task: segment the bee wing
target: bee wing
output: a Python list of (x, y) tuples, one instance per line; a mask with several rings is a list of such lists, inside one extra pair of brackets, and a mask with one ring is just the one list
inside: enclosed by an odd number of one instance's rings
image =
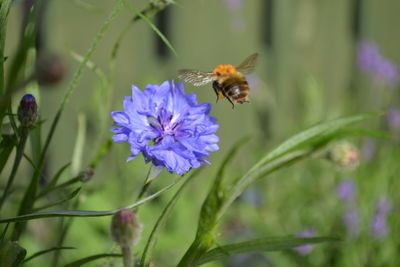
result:
[(185, 70), (180, 70), (178, 73), (178, 78), (195, 86), (201, 86), (211, 82), (212, 80), (213, 73), (211, 72), (204, 72), (196, 70), (183, 69)]
[(257, 61), (258, 57), (258, 53), (254, 53), (248, 57), (239, 65), (236, 68), (238, 71), (244, 74), (249, 74), (253, 72), (255, 68)]

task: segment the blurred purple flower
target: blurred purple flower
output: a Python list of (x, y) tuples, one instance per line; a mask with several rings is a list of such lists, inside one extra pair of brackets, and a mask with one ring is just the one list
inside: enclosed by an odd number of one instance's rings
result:
[(350, 179), (342, 181), (339, 185), (338, 185), (336, 193), (338, 198), (348, 203), (352, 203), (354, 200), (356, 192), (355, 184), (354, 184), (353, 180)]
[(242, 0), (224, 0), (226, 6), (231, 10), (236, 10), (240, 9), (242, 2)]
[(387, 123), (390, 129), (396, 131), (400, 130), (400, 110), (396, 108), (390, 108), (386, 113), (385, 115)]
[[(314, 245), (310, 244), (306, 244), (304, 245), (303, 245), (293, 248), (293, 250), (302, 256), (306, 256), (306, 255), (310, 254), (314, 247)], [(306, 228), (308, 229), (305, 229), (301, 232), (296, 235), (298, 237), (302, 238), (306, 238), (315, 236), (315, 232), (314, 229), (310, 228)]]
[(377, 203), (375, 213), (372, 219), (371, 224), (371, 233), (374, 238), (378, 240), (380, 240), (387, 236), (388, 232), (387, 217), (392, 207), (392, 204), (390, 200), (386, 198), (381, 198)]
[(347, 234), (350, 238), (354, 238), (358, 236), (360, 229), (359, 215), (358, 211), (354, 208), (349, 208), (345, 213), (343, 216), (343, 223), (346, 228)]
[(398, 66), (382, 55), (380, 51), (378, 46), (373, 42), (368, 41), (364, 41), (359, 44), (358, 49), (358, 62), (360, 69), (372, 75), (376, 78), (384, 82), (390, 86), (396, 86), (400, 81), (400, 75)]
[(361, 151), (363, 158), (366, 161), (371, 161), (373, 158), (376, 152), (376, 142), (374, 139), (370, 138), (366, 139), (365, 139), (362, 144)]
[(132, 96), (126, 96), (124, 100), (124, 112), (116, 111), (111, 113), (115, 126), (119, 127), (111, 130), (114, 134), (113, 138), (114, 142), (129, 142), (132, 155), (127, 159), (132, 161), (141, 151), (147, 163), (151, 162), (157, 167), (165, 167), (170, 173), (174, 172), (181, 175), (193, 168), (199, 168), (202, 162), (210, 163), (202, 157), (209, 157), (208, 151), (215, 151), (219, 149), (217, 143), (219, 139), (214, 133), (220, 128), (216, 123), (216, 119), (209, 116), (211, 106), (207, 103), (198, 105), (195, 94), (185, 95), (182, 83), (175, 85), (173, 81), (166, 81), (160, 85), (147, 85), (143, 92), (137, 86), (132, 86)]

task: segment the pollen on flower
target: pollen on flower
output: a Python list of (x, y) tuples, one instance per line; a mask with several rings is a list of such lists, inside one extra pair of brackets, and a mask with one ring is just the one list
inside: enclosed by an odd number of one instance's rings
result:
[(157, 167), (164, 167), (171, 173), (183, 174), (191, 169), (200, 167), (203, 162), (209, 163), (205, 158), (209, 157), (209, 151), (215, 151), (219, 149), (217, 143), (219, 139), (215, 134), (219, 127), (216, 123), (216, 119), (209, 115), (211, 107), (209, 103), (198, 104), (194, 94), (185, 95), (182, 83), (175, 85), (173, 81), (167, 81), (159, 85), (147, 85), (143, 91), (132, 85), (132, 95), (124, 98), (124, 111), (116, 111), (111, 113), (115, 126), (119, 127), (111, 130), (114, 134), (113, 138), (114, 142), (129, 142), (131, 149), (131, 155), (127, 161), (134, 159), (138, 154), (143, 153), (146, 163), (151, 162)]

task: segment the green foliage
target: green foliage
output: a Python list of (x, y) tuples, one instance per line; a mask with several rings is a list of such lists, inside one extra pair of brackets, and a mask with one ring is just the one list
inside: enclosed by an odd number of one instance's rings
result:
[(12, 266), (18, 266), (22, 263), (24, 259), (26, 254), (26, 250), (23, 248), (19, 246), (17, 242), (8, 240), (1, 240), (0, 243), (0, 265), (1, 267)]

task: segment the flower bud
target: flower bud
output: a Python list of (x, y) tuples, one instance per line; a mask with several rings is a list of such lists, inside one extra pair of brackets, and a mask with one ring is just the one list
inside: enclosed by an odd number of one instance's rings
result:
[(86, 183), (84, 182), (88, 182), (91, 179), (94, 174), (95, 173), (93, 168), (89, 168), (85, 170), (80, 172), (78, 176), (79, 176), (80, 181)]
[(64, 65), (59, 57), (55, 55), (48, 54), (40, 57), (39, 58), (36, 65), (36, 76), (37, 80), (40, 85), (51, 85), (55, 84), (59, 82), (63, 79), (65, 73), (65, 69)]
[(328, 152), (327, 158), (330, 160), (334, 163), (341, 168), (348, 169), (353, 169), (358, 166), (359, 160), (359, 152), (357, 148), (352, 144), (348, 142), (345, 141), (334, 144)]
[(140, 223), (138, 222), (137, 217), (135, 213), (128, 209), (122, 209), (115, 214), (112, 219), (111, 230), (112, 236), (115, 242), (116, 242), (122, 247), (130, 247), (138, 242), (140, 238), (141, 234), (142, 227)]
[(20, 104), (18, 108), (18, 119), (22, 127), (30, 128), (36, 123), (38, 115), (37, 110), (37, 104), (34, 96), (30, 94), (25, 94), (22, 98), (20, 102)]

